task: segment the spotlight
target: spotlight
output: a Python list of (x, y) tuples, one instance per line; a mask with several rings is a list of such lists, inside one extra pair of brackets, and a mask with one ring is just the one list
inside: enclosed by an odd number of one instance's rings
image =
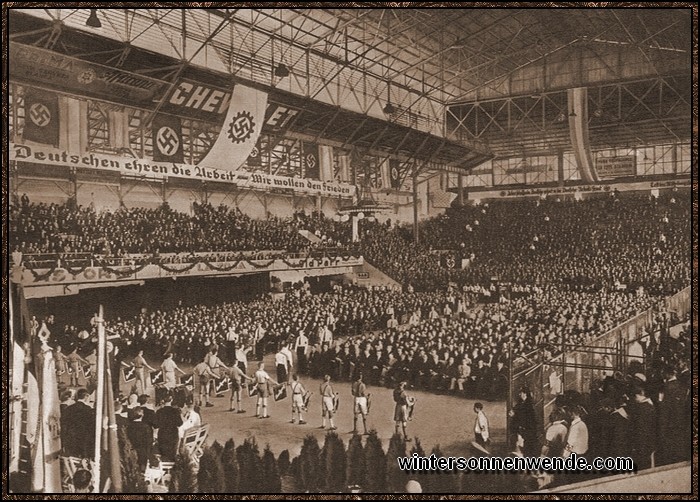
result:
[(94, 28), (99, 28), (103, 27), (97, 15), (97, 9), (90, 9), (90, 15), (88, 19), (86, 21), (86, 26), (88, 26)]
[(280, 63), (274, 71), (275, 76), (283, 78), (289, 76), (290, 72), (286, 65), (282, 63)]
[(564, 113), (561, 113), (557, 116), (556, 121), (557, 122), (559, 122), (560, 123), (565, 121), (566, 117)]
[(384, 113), (388, 115), (394, 114), (396, 110), (390, 102), (388, 102), (385, 106), (383, 110)]
[(603, 110), (600, 108), (596, 108), (593, 113), (595, 117), (599, 118), (602, 117), (603, 113)]

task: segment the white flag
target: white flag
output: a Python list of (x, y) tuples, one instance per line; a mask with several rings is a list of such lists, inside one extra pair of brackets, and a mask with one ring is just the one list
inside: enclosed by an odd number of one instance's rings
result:
[(255, 146), (263, 125), (267, 102), (267, 93), (259, 90), (241, 85), (235, 85), (225, 121), (216, 141), (208, 153), (199, 164), (203, 167), (207, 167), (229, 171), (236, 171), (245, 163)]
[(42, 375), (42, 401), (43, 435), (44, 475), (44, 493), (57, 493), (62, 491), (59, 454), (61, 450), (60, 425), (60, 404), (56, 376), (55, 361), (52, 350), (46, 350), (44, 354), (44, 365)]

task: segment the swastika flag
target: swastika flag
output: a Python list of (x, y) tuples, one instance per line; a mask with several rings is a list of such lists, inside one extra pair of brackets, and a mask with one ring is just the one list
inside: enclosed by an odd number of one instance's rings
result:
[(29, 141), (57, 146), (59, 142), (59, 125), (58, 98), (55, 94), (30, 88), (27, 88), (24, 97), (24, 103), (25, 121), (23, 135), (23, 139)]
[(173, 116), (160, 114), (155, 116), (152, 125), (153, 157), (153, 161), (181, 163), (184, 161), (183, 155), (182, 134), (181, 123), (179, 118)]

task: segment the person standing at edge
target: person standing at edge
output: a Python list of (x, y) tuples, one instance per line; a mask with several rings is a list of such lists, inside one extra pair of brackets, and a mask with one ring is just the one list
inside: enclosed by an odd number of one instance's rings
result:
[(368, 401), (367, 388), (363, 381), (363, 377), (362, 373), (358, 373), (356, 380), (352, 385), (351, 389), (354, 400), (354, 421), (353, 434), (358, 432), (357, 426), (358, 416), (362, 416), (364, 435), (368, 434), (366, 421), (369, 410), (368, 409)]
[(406, 381), (401, 381), (393, 392), (393, 397), (395, 404), (394, 416), (395, 428), (395, 433), (398, 434), (401, 426), (401, 428), (405, 442), (409, 442), (412, 440), (408, 437), (406, 429), (408, 418), (409, 398), (405, 390), (407, 383)]
[(326, 427), (326, 419), (328, 418), (330, 426), (329, 430), (336, 430), (337, 428), (334, 423), (333, 418), (335, 410), (335, 399), (336, 395), (332, 388), (330, 375), (324, 375), (324, 381), (320, 386), (320, 391), (322, 399), (322, 425), (318, 428), (325, 429)]
[(258, 369), (255, 373), (254, 378), (257, 390), (256, 414), (255, 416), (261, 419), (264, 418), (269, 418), (268, 411), (269, 384), (279, 385), (274, 381), (264, 369), (264, 362), (258, 362)]
[[(238, 410), (237, 413), (245, 413), (241, 405), (241, 394), (245, 381), (250, 380), (251, 382), (255, 380), (250, 377), (237, 365), (233, 365), (229, 370), (228, 374), (231, 384), (230, 406), (229, 411), (234, 411)], [(236, 408), (234, 408), (234, 400), (236, 403)]]
[(299, 420), (299, 425), (304, 425), (306, 423), (303, 418), (302, 412), (304, 411), (304, 397), (307, 391), (299, 379), (298, 375), (294, 374), (292, 378), (291, 388), (292, 392), (292, 414), (290, 423), (295, 424), (295, 413), (298, 414)]

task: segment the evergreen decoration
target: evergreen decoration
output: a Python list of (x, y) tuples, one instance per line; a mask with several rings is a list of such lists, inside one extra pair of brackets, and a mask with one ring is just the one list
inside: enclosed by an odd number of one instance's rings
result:
[(343, 442), (335, 432), (328, 432), (325, 438), (324, 445), (321, 451), (321, 461), (320, 463), (323, 481), (323, 488), (324, 492), (333, 493), (341, 493), (346, 487), (346, 474), (347, 464), (345, 446)]
[(199, 461), (199, 470), (197, 476), (199, 493), (225, 493), (225, 481), (224, 470), (221, 461), (221, 447), (217, 442), (218, 448), (212, 446), (205, 448), (203, 453)]
[(224, 446), (221, 457), (221, 462), (224, 470), (225, 482), (225, 489), (226, 493), (238, 493), (239, 475), (239, 469), (236, 454), (235, 444), (233, 439), (229, 439)]
[(262, 478), (263, 484), (261, 488), (261, 493), (269, 493), (274, 494), (281, 493), (281, 479), (280, 474), (276, 460), (268, 444), (263, 452), (262, 463), (263, 476)]
[(308, 493), (317, 493), (321, 487), (321, 482), (320, 449), (317, 439), (311, 435), (307, 435), (304, 440), (299, 457), (299, 472), (298, 483), (302, 490)]
[(286, 476), (289, 472), (291, 468), (290, 457), (289, 450), (285, 449), (280, 454), (277, 460), (277, 463), (280, 474), (280, 476)]
[(171, 471), (171, 478), (169, 488), (169, 493), (179, 493), (188, 494), (196, 493), (198, 488), (197, 479), (195, 472), (195, 466), (192, 458), (188, 450), (184, 448), (181, 448)]
[(406, 457), (406, 442), (401, 434), (395, 433), (391, 438), (386, 455), (386, 485), (388, 493), (401, 493), (405, 488), (408, 478), (405, 472), (399, 468), (397, 459), (400, 457)]
[(246, 438), (243, 444), (236, 448), (236, 453), (239, 469), (239, 476), (238, 491), (241, 493), (263, 493), (262, 488), (264, 484), (262, 477), (263, 473), (262, 461), (260, 457), (259, 449), (254, 438)]
[(364, 477), (365, 483), (362, 491), (372, 493), (383, 493), (387, 491), (386, 484), (386, 457), (382, 445), (381, 440), (378, 436), (376, 430), (372, 430), (367, 438), (364, 450), (364, 464), (365, 472)]
[(346, 458), (347, 458), (347, 482), (350, 486), (355, 485), (363, 487), (364, 483), (364, 474), (365, 470), (364, 465), (364, 449), (362, 443), (361, 435), (354, 434), (349, 442)]

